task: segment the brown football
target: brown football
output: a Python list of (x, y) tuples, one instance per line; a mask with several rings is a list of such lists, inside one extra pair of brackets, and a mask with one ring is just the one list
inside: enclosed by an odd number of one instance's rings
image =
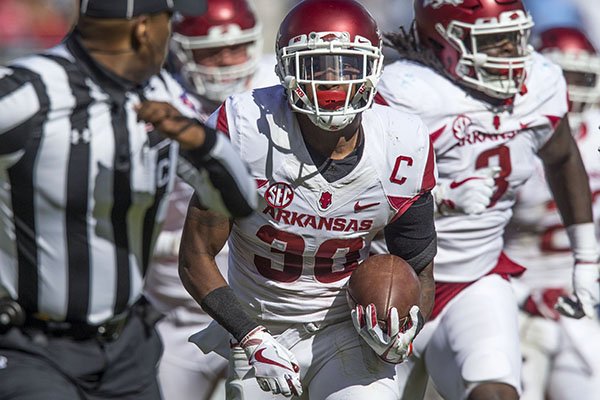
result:
[(387, 312), (390, 307), (396, 307), (401, 321), (400, 326), (402, 327), (408, 318), (410, 308), (414, 305), (419, 305), (421, 291), (419, 279), (411, 266), (402, 258), (388, 254), (370, 256), (354, 270), (350, 278), (347, 291), (349, 304), (352, 309), (357, 303), (366, 306), (371, 303), (375, 305), (377, 312), (377, 318), (383, 328), (387, 319)]

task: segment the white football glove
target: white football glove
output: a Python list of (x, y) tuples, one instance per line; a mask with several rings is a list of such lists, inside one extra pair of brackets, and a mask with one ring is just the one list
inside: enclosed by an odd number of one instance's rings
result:
[(387, 327), (387, 332), (384, 332), (377, 322), (377, 315), (375, 306), (371, 303), (365, 308), (359, 304), (351, 311), (352, 320), (356, 330), (369, 346), (378, 354), (380, 358), (387, 362), (397, 364), (406, 360), (412, 352), (412, 343), (414, 339), (423, 326), (424, 322), (418, 306), (413, 306), (409, 312), (412, 324), (410, 328), (402, 333), (397, 310), (394, 306), (388, 310)]
[(240, 346), (244, 349), (245, 353), (249, 360), (249, 364), (254, 368), (255, 376), (258, 383), (262, 390), (266, 391), (270, 391), (274, 394), (281, 394), (287, 397), (294, 395), (299, 396), (302, 394), (302, 390), (299, 373), (299, 366), (294, 354), (276, 341), (268, 332), (265, 327), (259, 326), (252, 331), (240, 342)]
[(579, 319), (585, 316), (594, 319), (598, 319), (598, 313), (597, 308), (600, 301), (600, 288), (599, 277), (600, 265), (597, 263), (590, 263), (576, 262), (573, 271), (573, 296), (563, 296), (559, 298), (555, 307), (560, 313), (566, 316)]
[(478, 214), (483, 212), (490, 203), (492, 197), (495, 190), (495, 179), (501, 170), (499, 166), (493, 166), (480, 169), (469, 175), (460, 177), (451, 182), (442, 182), (437, 184), (433, 191), (435, 202), (441, 215), (453, 213)]

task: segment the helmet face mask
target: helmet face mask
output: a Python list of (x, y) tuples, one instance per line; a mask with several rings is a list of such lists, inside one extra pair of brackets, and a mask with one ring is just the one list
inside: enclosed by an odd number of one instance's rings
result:
[[(302, 3), (289, 13), (280, 30), (277, 46), (277, 55), (278, 63), (276, 71), (287, 91), (288, 101), (293, 111), (307, 115), (316, 126), (326, 131), (338, 131), (351, 123), (358, 114), (369, 108), (372, 104), (375, 93), (375, 87), (381, 74), (383, 57), (381, 50), (382, 43), (376, 25), (366, 10), (356, 3), (338, 0), (320, 1), (320, 5), (327, 11), (327, 4), (352, 5), (348, 8), (342, 8), (341, 13), (354, 13), (352, 21), (356, 20), (355, 15), (369, 19), (364, 23), (370, 30), (363, 36), (358, 28), (355, 32), (305, 29), (297, 32), (286, 32), (285, 28), (287, 20), (301, 19), (308, 9), (316, 5), (319, 11), (319, 1), (309, 1)], [(302, 12), (293, 14), (298, 7)], [(366, 34), (371, 34), (371, 38), (367, 38)]]
[(211, 66), (202, 64), (201, 57), (198, 57), (198, 52), (206, 49), (225, 50), (233, 45), (227, 45), (212, 47), (206, 47), (196, 44), (183, 44), (190, 39), (173, 35), (174, 52), (181, 66), (180, 71), (183, 78), (192, 85), (198, 94), (210, 100), (220, 102), (224, 101), (230, 94), (239, 93), (247, 89), (250, 81), (257, 69), (259, 59), (262, 46), (262, 40), (259, 33), (256, 39), (243, 45), (245, 50), (244, 62), (229, 65)]
[[(460, 21), (452, 21), (445, 30), (440, 23), (436, 26), (440, 33), (444, 37), (460, 51), (460, 57), (456, 66), (455, 74), (468, 85), (493, 97), (500, 98), (507, 98), (512, 97), (520, 91), (525, 78), (525, 70), (531, 57), (532, 49), (528, 44), (530, 33), (533, 23), (530, 16), (518, 10), (509, 14), (500, 14), (498, 21), (483, 21), (472, 24), (461, 23)], [(511, 45), (515, 50), (514, 55), (495, 55), (491, 52), (486, 51), (489, 46), (484, 45), (494, 40), (499, 44), (506, 40), (510, 41)], [(514, 19), (509, 19), (515, 15), (519, 16)]]
[[(229, 95), (247, 90), (249, 83), (256, 71), (262, 50), (262, 25), (257, 21), (253, 8), (244, 0), (209, 0), (207, 14), (199, 17), (185, 17), (180, 21), (175, 23), (171, 43), (171, 49), (176, 58), (183, 79), (201, 96), (211, 101), (220, 102), (224, 101)], [(203, 55), (216, 54), (220, 52), (237, 52), (236, 62), (231, 61), (216, 63), (203, 63)], [(245, 53), (243, 57), (239, 57), (241, 51)]]
[(348, 34), (344, 32), (312, 32), (308, 35), (291, 39), (297, 43), (283, 48), (280, 55), (279, 74), (288, 90), (288, 98), (293, 110), (307, 115), (319, 128), (335, 131), (347, 126), (357, 114), (363, 112), (371, 106), (375, 88), (382, 66), (380, 49), (370, 45), (366, 39), (358, 37), (358, 43), (350, 43)]
[(581, 113), (593, 107), (598, 107), (600, 100), (600, 59), (596, 58), (576, 69), (563, 68), (563, 73), (567, 82), (570, 105), (570, 113)]
[(450, 76), (459, 82), (491, 97), (503, 99), (510, 98), (521, 92), (526, 76), (526, 71), (531, 61), (533, 49), (528, 43), (533, 22), (532, 18), (525, 10), (521, 1), (469, 0), (455, 4), (450, 2), (436, 7), (425, 0), (415, 0), (416, 27), (421, 44), (432, 49)]

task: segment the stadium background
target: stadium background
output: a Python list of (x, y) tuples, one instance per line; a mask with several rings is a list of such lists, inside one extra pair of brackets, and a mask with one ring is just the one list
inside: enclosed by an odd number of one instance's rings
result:
[[(0, 63), (41, 48), (46, 48), (58, 43), (70, 27), (77, 14), (77, 0), (0, 0)], [(600, 25), (592, 22), (600, 20), (600, 0), (524, 0), (533, 13), (536, 24), (535, 31), (556, 25), (579, 26), (583, 25), (596, 46), (600, 48)], [(399, 26), (408, 26), (412, 18), (412, 0), (358, 0), (370, 10), (378, 21), (383, 32), (392, 31)], [(265, 45), (263, 52), (268, 53), (274, 51), (274, 41), (278, 26), (283, 17), (299, 0), (253, 0), (259, 16), (261, 16), (264, 26)], [(571, 12), (564, 6), (568, 1), (579, 6), (581, 11), (578, 15)], [(386, 55), (391, 58), (394, 54), (387, 51)]]

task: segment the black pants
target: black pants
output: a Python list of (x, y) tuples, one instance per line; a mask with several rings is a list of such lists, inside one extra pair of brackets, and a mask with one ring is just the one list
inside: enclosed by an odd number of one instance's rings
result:
[(83, 340), (49, 336), (34, 330), (13, 328), (6, 333), (0, 336), (0, 400), (90, 400), (111, 399), (160, 400), (161, 396), (156, 377), (157, 367), (162, 351), (162, 345), (159, 337), (153, 326), (148, 326), (136, 313), (132, 313), (119, 338), (113, 341), (107, 342), (94, 338)]

